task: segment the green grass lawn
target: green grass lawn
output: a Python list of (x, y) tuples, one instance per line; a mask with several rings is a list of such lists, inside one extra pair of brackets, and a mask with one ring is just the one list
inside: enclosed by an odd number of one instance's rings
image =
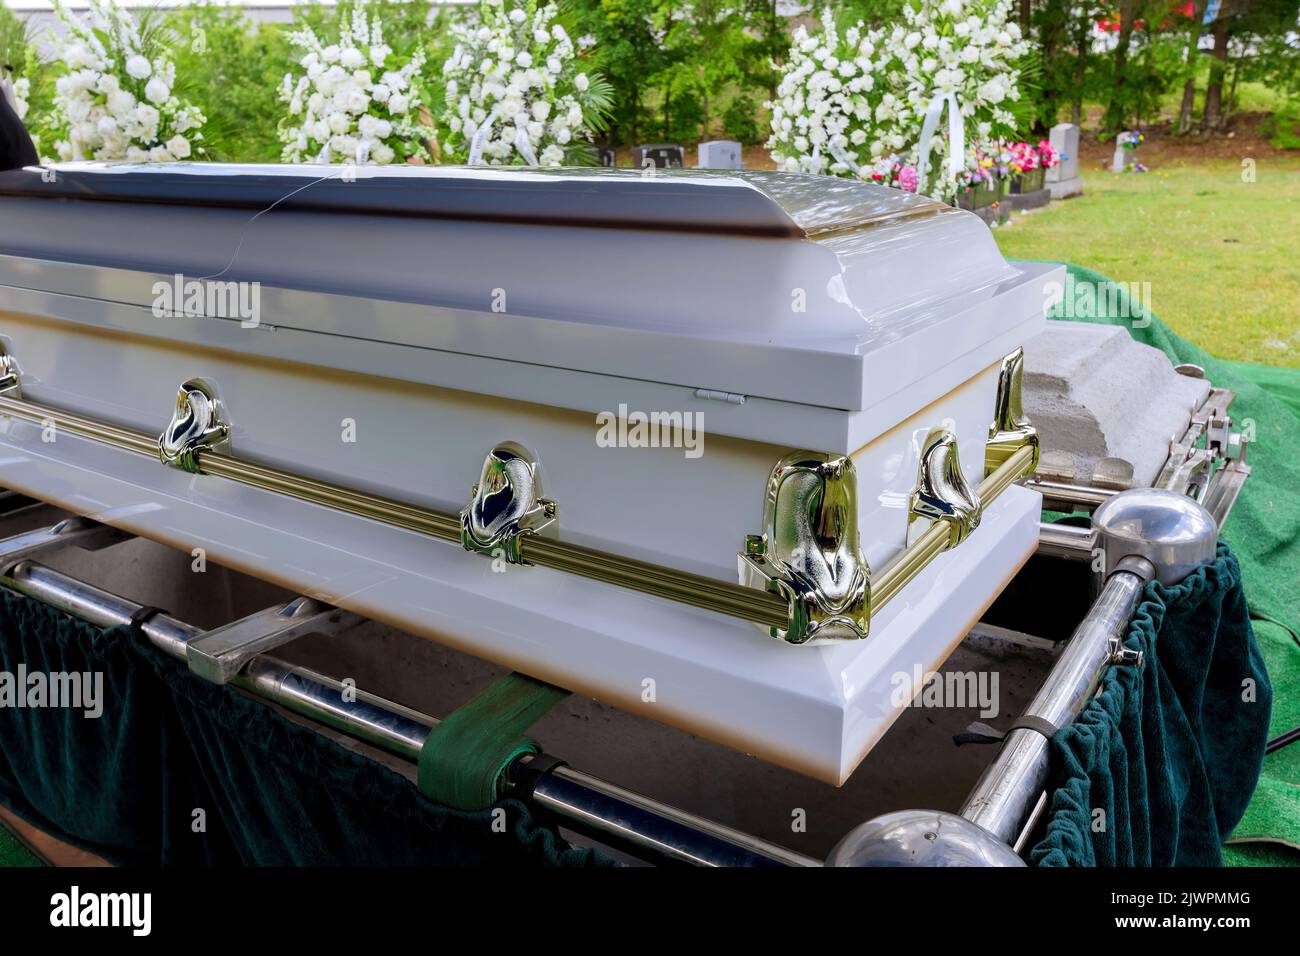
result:
[(1188, 164), (1177, 161), (1142, 175), (1084, 171), (1085, 195), (1021, 216), (994, 232), (1001, 250), (1010, 258), (1069, 261), (1101, 272), (1120, 282), (1150, 282), (1150, 308), (1181, 335), (1220, 357), (1269, 365), (1300, 367), (1300, 159), (1260, 159), (1254, 183), (1243, 182), (1240, 162), (1218, 161)]

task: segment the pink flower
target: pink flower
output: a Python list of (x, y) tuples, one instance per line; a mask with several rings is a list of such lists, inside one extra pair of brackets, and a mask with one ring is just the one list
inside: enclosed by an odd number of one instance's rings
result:
[(917, 171), (915, 167), (908, 165), (902, 167), (898, 174), (898, 186), (907, 192), (916, 193), (919, 184)]

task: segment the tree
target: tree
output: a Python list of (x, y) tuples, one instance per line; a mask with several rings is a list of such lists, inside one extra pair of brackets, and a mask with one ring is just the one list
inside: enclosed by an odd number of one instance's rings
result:
[(1227, 70), (1230, 23), (1231, 14), (1228, 8), (1229, 4), (1225, 1), (1220, 7), (1218, 15), (1213, 24), (1212, 31), (1214, 45), (1211, 53), (1212, 61), (1206, 91), (1203, 118), (1205, 126), (1209, 129), (1217, 129), (1222, 125), (1223, 119), (1222, 98), (1223, 80)]
[(614, 112), (610, 120), (609, 137), (613, 143), (638, 142), (647, 124), (645, 92), (675, 59), (675, 55), (664, 48), (666, 0), (569, 0), (563, 11), (573, 19), (577, 36), (590, 35), (595, 41), (594, 51), (596, 66), (613, 88)]
[(1177, 126), (1177, 132), (1185, 133), (1191, 130), (1195, 95), (1200, 36), (1202, 32), (1208, 0), (1195, 0), (1189, 32), (1186, 59), (1187, 78), (1184, 84), (1183, 94)]

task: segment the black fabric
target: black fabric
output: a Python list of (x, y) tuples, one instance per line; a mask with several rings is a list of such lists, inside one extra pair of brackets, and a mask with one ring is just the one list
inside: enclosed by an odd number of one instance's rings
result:
[(24, 125), (4, 95), (0, 92), (0, 171), (20, 168), (38, 164), (38, 157), (33, 143)]
[[(594, 851), (571, 848), (521, 803), (509, 799), (481, 813), (455, 811), (427, 801), (405, 777), (283, 717), (267, 704), (193, 676), (182, 664), (157, 651), (134, 628), (100, 630), (27, 598), (0, 593), (0, 670), (16, 675), (21, 662), (28, 672), (96, 672), (103, 675), (102, 716), (92, 719), (70, 708), (0, 708), (0, 802), (31, 823), (120, 864), (391, 865), (582, 866), (609, 865), (610, 859)], [(195, 819), (201, 809), (206, 832), (196, 832)]]

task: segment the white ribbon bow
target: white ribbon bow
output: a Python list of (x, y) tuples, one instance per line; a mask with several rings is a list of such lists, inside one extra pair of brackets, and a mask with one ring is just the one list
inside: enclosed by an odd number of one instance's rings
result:
[(960, 111), (955, 93), (935, 93), (927, 108), (921, 132), (917, 167), (918, 179), (918, 190), (926, 188), (926, 175), (928, 170), (931, 140), (946, 103), (948, 107), (948, 165), (949, 175), (954, 178), (960, 174), (965, 165), (964, 148), (964, 119)]
[(472, 139), (467, 164), (473, 166), (482, 165), (482, 155), (486, 140), (498, 115), (498, 108), (494, 108), (483, 123), (475, 133)]
[(535, 167), (540, 165), (536, 153), (531, 145), (526, 129), (517, 126), (514, 144), (516, 148), (526, 161), (527, 165)]

